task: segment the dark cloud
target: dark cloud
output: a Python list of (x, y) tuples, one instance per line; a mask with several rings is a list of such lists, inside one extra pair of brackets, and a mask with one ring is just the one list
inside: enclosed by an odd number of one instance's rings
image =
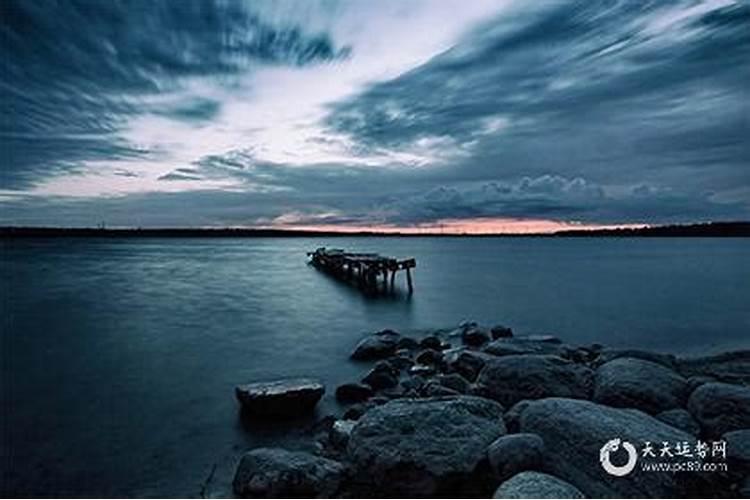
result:
[[(333, 105), (327, 123), (333, 130), (371, 148), (407, 149), (423, 138), (448, 137), (460, 145), (471, 147), (471, 157), (453, 161), (453, 182), (515, 182), (522, 177), (580, 178), (597, 185), (625, 187), (644, 183), (662, 187), (663, 207), (655, 200), (639, 209), (619, 214), (596, 198), (571, 206), (562, 200), (528, 203), (517, 201), (502, 208), (503, 213), (543, 216), (627, 219), (634, 216), (671, 217), (677, 204), (686, 209), (685, 217), (696, 216), (714, 193), (750, 184), (749, 99), (747, 83), (750, 79), (750, 4), (741, 3), (706, 12), (689, 11), (701, 7), (697, 2), (528, 2), (477, 29), (451, 49), (418, 68), (387, 82), (377, 83), (355, 97)], [(750, 216), (750, 200), (734, 205), (734, 217)]]
[(208, 120), (219, 112), (219, 103), (206, 99), (163, 105), (150, 103), (138, 98), (178, 90), (185, 77), (227, 78), (256, 64), (271, 64), (300, 66), (342, 57), (346, 51), (336, 47), (327, 35), (307, 33), (295, 25), (270, 24), (251, 9), (252, 5), (239, 0), (171, 1), (112, 0), (70, 0), (62, 2), (37, 2), (21, 0), (3, 0), (0, 4), (0, 115), (0, 150), (4, 159), (0, 189), (22, 189), (45, 177), (74, 170), (81, 162), (98, 159), (114, 160), (148, 156), (147, 152), (123, 141), (117, 134), (124, 121), (136, 114), (152, 112), (189, 122)]

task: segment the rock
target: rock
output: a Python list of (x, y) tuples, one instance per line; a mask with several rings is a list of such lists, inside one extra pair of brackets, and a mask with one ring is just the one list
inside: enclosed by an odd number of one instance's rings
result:
[(233, 482), (233, 490), (239, 497), (256, 498), (302, 497), (317, 498), (329, 498), (337, 492), (345, 468), (338, 462), (303, 452), (295, 452), (277, 448), (259, 448), (246, 453), (242, 458), (237, 468)]
[(671, 426), (684, 431), (694, 436), (700, 436), (700, 426), (690, 414), (689, 412), (681, 408), (676, 408), (674, 409), (665, 411), (656, 415), (656, 418)]
[(414, 338), (404, 336), (397, 341), (396, 348), (400, 350), (402, 349), (413, 350), (419, 347), (419, 343)]
[(688, 410), (701, 426), (704, 432), (710, 437), (718, 437), (725, 433), (750, 427), (750, 388), (742, 386), (716, 382), (704, 384), (698, 387), (690, 396), (688, 402)]
[(353, 405), (346, 410), (343, 415), (342, 418), (346, 420), (357, 420), (365, 413), (370, 409), (376, 406), (376, 404), (372, 402), (368, 402), (366, 403), (361, 403)]
[(463, 394), (469, 394), (471, 387), (471, 385), (464, 377), (457, 373), (452, 373), (450, 374), (437, 376), (435, 380), (441, 385)]
[(490, 465), (497, 479), (504, 480), (522, 471), (538, 469), (543, 465), (544, 443), (541, 437), (535, 434), (509, 434), (498, 438), (488, 447), (487, 454)]
[(495, 400), (508, 407), (523, 399), (536, 399), (554, 396), (576, 398), (588, 398), (591, 392), (593, 375), (592, 370), (555, 356), (543, 355), (511, 355), (495, 358), (487, 362), (477, 378), (475, 393)]
[(361, 402), (366, 400), (373, 396), (373, 389), (368, 385), (357, 383), (347, 383), (337, 387), (335, 395), (338, 402), (345, 403), (350, 403)]
[(492, 357), (481, 353), (463, 350), (463, 351), (446, 358), (448, 366), (457, 373), (458, 373), (471, 382), (475, 381), (479, 373), (484, 366), (487, 360), (492, 359)]
[(692, 376), (687, 379), (688, 388), (688, 392), (691, 393), (698, 387), (701, 385), (712, 382), (717, 382), (717, 380), (712, 377), (706, 376)]
[(437, 371), (433, 365), (429, 365), (415, 364), (409, 369), (408, 374), (415, 376), (428, 376), (433, 374)]
[(435, 381), (430, 381), (422, 388), (421, 392), (425, 397), (448, 396), (456, 396), (460, 394), (459, 392), (455, 390), (442, 385)]
[(465, 330), (478, 327), (478, 323), (474, 321), (468, 320), (463, 320), (458, 324), (458, 328), (462, 330)]
[(393, 374), (392, 371), (385, 369), (381, 369), (376, 366), (362, 378), (362, 382), (370, 386), (374, 390), (378, 390), (396, 387), (398, 384), (398, 377)]
[(538, 340), (539, 336), (526, 336), (524, 337), (499, 338), (486, 345), (483, 349), (484, 352), (497, 356), (517, 354), (545, 354), (560, 355), (565, 346), (556, 342), (545, 340), (545, 336)]
[(672, 370), (653, 362), (640, 359), (622, 357), (601, 365), (596, 371), (593, 400), (599, 403), (617, 407), (636, 408), (652, 414), (683, 406), (687, 396), (687, 380)]
[(408, 370), (414, 363), (414, 361), (408, 357), (396, 355), (387, 359), (387, 362), (397, 370), (401, 371), (402, 370)]
[(384, 330), (375, 334), (366, 337), (359, 342), (352, 353), (350, 357), (355, 360), (374, 360), (387, 358), (395, 353), (400, 336), (398, 333), (390, 330)]
[(414, 375), (406, 378), (401, 381), (400, 384), (406, 391), (415, 390), (420, 390), (425, 384), (425, 380), (422, 376), (418, 375)]
[(329, 438), (332, 445), (337, 448), (345, 448), (351, 435), (351, 432), (356, 422), (353, 420), (348, 420), (336, 420), (333, 424), (329, 432)]
[(738, 492), (737, 498), (750, 498), (750, 474), (748, 474), (738, 485), (737, 493)]
[(557, 344), (561, 344), (563, 342), (557, 337), (552, 335), (546, 334), (534, 334), (528, 335), (522, 337), (518, 337), (518, 340), (524, 340), (528, 342), (545, 343)]
[(274, 416), (289, 417), (311, 412), (325, 392), (325, 386), (317, 380), (304, 378), (252, 383), (235, 387), (235, 394), (243, 409), (251, 415), (258, 416)]
[(536, 498), (545, 499), (572, 499), (585, 498), (581, 491), (569, 483), (551, 475), (532, 471), (528, 471), (517, 474), (500, 485), (494, 493), (493, 498), (498, 499), (532, 499)]
[(686, 377), (698, 376), (709, 377), (727, 383), (750, 385), (750, 350), (739, 350), (710, 356), (689, 358), (679, 358), (677, 361), (678, 370)]
[(743, 470), (750, 473), (750, 428), (729, 432), (724, 434), (721, 439), (726, 442), (727, 461), (731, 470)]
[(513, 333), (511, 328), (501, 325), (496, 325), (491, 328), (490, 331), (493, 340), (500, 338), (504, 338), (513, 337)]
[(531, 402), (531, 400), (522, 400), (515, 404), (508, 410), (505, 413), (503, 417), (506, 427), (509, 433), (520, 433), (520, 418), (522, 413)]
[[(640, 451), (647, 441), (653, 443), (658, 452), (659, 443), (694, 442), (694, 437), (670, 426), (638, 410), (613, 408), (588, 401), (559, 398), (550, 398), (531, 402), (522, 410), (520, 418), (520, 431), (526, 433), (536, 433), (543, 439), (545, 446), (545, 469), (554, 475), (564, 478), (579, 489), (588, 497), (615, 497), (619, 498), (640, 497), (683, 497), (693, 492), (695, 476), (682, 475), (669, 472), (643, 471), (640, 467), (644, 460), (660, 460), (641, 457)], [(638, 461), (630, 473), (619, 477), (608, 474), (599, 464), (597, 459), (607, 443), (617, 438), (634, 446)], [(611, 458), (615, 465), (624, 465), (627, 460), (624, 450), (620, 449)]]
[(648, 361), (662, 365), (667, 368), (671, 369), (675, 369), (676, 363), (676, 356), (633, 349), (614, 349), (608, 348), (600, 350), (594, 366), (599, 366), (603, 364), (619, 358), (633, 358)]
[(490, 341), (491, 340), (490, 333), (485, 330), (475, 326), (463, 330), (462, 336), (462, 340), (464, 344), (472, 346), (480, 346)]
[(367, 412), (354, 427), (348, 444), (348, 455), (355, 469), (355, 479), (371, 484), (379, 496), (428, 497), (455, 493), (472, 481), (473, 474), (485, 457), (487, 446), (506, 431), (501, 418), (503, 408), (493, 401), (469, 396), (458, 397), (396, 400)]
[(442, 360), (443, 356), (442, 352), (432, 349), (425, 349), (417, 355), (415, 359), (416, 363), (424, 365), (434, 365), (438, 363)]
[(440, 339), (437, 336), (431, 335), (424, 338), (419, 342), (419, 346), (426, 349), (432, 349), (439, 350), (442, 343)]

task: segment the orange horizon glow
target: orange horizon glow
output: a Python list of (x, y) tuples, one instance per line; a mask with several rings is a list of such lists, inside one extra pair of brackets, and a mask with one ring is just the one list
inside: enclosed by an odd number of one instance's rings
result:
[(572, 230), (633, 229), (649, 227), (649, 224), (639, 223), (615, 224), (592, 224), (573, 221), (558, 221), (539, 219), (535, 220), (504, 218), (476, 218), (474, 219), (446, 219), (434, 222), (414, 225), (377, 224), (369, 225), (335, 224), (330, 223), (310, 224), (285, 223), (260, 226), (261, 229), (269, 229), (353, 233), (368, 232), (387, 234), (436, 234), (474, 235), (481, 234), (549, 234), (561, 231)]

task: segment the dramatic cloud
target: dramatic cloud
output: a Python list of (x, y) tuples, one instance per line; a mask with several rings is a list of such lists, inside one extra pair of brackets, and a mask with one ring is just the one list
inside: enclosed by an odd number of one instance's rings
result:
[(91, 212), (119, 225), (427, 226), (448, 221), (516, 220), (600, 223), (650, 223), (750, 217), (750, 98), (750, 4), (728, 0), (656, 2), (387, 2), (158, 2), (146, 8), (138, 2), (90, 2), (38, 3), (7, 0), (2, 3), (2, 68), (0, 223), (93, 224)]

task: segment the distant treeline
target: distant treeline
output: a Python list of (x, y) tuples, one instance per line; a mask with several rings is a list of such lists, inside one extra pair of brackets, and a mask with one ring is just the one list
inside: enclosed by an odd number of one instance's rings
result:
[(714, 222), (685, 225), (670, 225), (635, 228), (588, 230), (568, 230), (543, 234), (468, 234), (464, 235), (433, 233), (410, 234), (406, 233), (311, 231), (303, 230), (228, 228), (112, 228), (69, 228), (47, 227), (0, 227), (0, 238), (57, 237), (151, 237), (166, 238), (243, 237), (392, 237), (518, 237), (750, 237), (750, 222)]

